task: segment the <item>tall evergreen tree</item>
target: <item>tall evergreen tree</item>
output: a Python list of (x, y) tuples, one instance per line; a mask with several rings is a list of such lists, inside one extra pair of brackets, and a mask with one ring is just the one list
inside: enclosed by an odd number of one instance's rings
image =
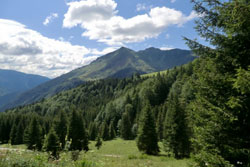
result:
[(25, 144), (26, 144), (28, 149), (34, 149), (41, 150), (42, 146), (42, 137), (41, 126), (38, 120), (37, 116), (33, 116), (32, 120), (31, 121), (26, 130), (26, 133), (24, 137)]
[(98, 135), (97, 140), (95, 145), (98, 150), (99, 150), (102, 145), (102, 142), (100, 136), (99, 137)]
[(102, 139), (105, 141), (109, 140), (110, 139), (109, 132), (109, 128), (106, 122), (104, 121), (101, 126), (101, 133), (100, 131)]
[(81, 115), (75, 110), (73, 110), (70, 120), (68, 135), (68, 140), (71, 140), (70, 150), (83, 150), (88, 151), (88, 139), (86, 131), (84, 125), (83, 119)]
[(129, 114), (128, 112), (124, 112), (122, 116), (121, 122), (120, 133), (121, 137), (126, 140), (132, 139), (131, 138), (132, 136), (131, 127), (132, 129), (131, 125), (132, 127), (130, 120)]
[(156, 132), (156, 128), (153, 114), (152, 113), (149, 104), (147, 104), (143, 110), (143, 113), (141, 121), (140, 119), (139, 130), (137, 140), (137, 146), (139, 150), (147, 154), (151, 154), (154, 155), (158, 154), (159, 150), (157, 133)]
[(113, 121), (112, 120), (109, 126), (109, 139), (111, 140), (115, 138), (116, 137), (116, 133), (113, 125)]
[(23, 144), (23, 137), (24, 129), (24, 125), (23, 121), (25, 120), (21, 119), (18, 124), (17, 126), (16, 141), (17, 144)]
[(95, 140), (97, 135), (97, 130), (96, 123), (95, 122), (91, 122), (89, 126), (89, 132), (88, 130), (89, 134), (89, 139), (91, 140)]
[(17, 143), (17, 127), (15, 123), (14, 123), (11, 130), (10, 137), (11, 145), (16, 145)]
[(51, 128), (45, 140), (44, 147), (45, 151), (50, 152), (51, 152), (51, 156), (56, 159), (60, 158), (59, 157), (60, 144), (58, 136), (57, 136), (55, 131), (54, 128)]
[(188, 126), (186, 112), (183, 107), (179, 99), (181, 94), (181, 87), (182, 83), (181, 82), (177, 80), (175, 84), (173, 86), (169, 94), (168, 101), (168, 107), (167, 112), (165, 117), (164, 128), (164, 145), (165, 151), (170, 152), (168, 153), (173, 153), (176, 158), (180, 158), (189, 157), (190, 151), (190, 131)]
[(57, 135), (59, 139), (59, 141), (61, 145), (61, 149), (64, 149), (66, 140), (67, 130), (68, 127), (67, 126), (68, 123), (66, 113), (63, 111), (59, 111), (59, 113), (55, 119), (54, 120), (54, 128)]
[(160, 142), (163, 138), (163, 130), (164, 124), (163, 126), (165, 115), (164, 114), (165, 112), (161, 110), (158, 114), (157, 118), (156, 127), (159, 141), (160, 139)]
[[(196, 29), (201, 36), (213, 45), (213, 48), (208, 47), (200, 44), (196, 41), (186, 39), (188, 44), (195, 54), (200, 57), (200, 61), (195, 69), (195, 73), (197, 80), (195, 84), (197, 89), (196, 98), (192, 104), (192, 108), (195, 128), (194, 133), (193, 145), (195, 146), (196, 160), (199, 166), (205, 166), (204, 164), (208, 164), (207, 166), (239, 166), (248, 167), (250, 164), (250, 147), (249, 143), (250, 139), (249, 133), (250, 129), (250, 107), (249, 98), (250, 94), (249, 90), (245, 92), (241, 91), (245, 84), (244, 79), (240, 77), (239, 72), (242, 70), (249, 74), (250, 56), (250, 0), (234, 0), (228, 1), (208, 0), (193, 0), (194, 4), (194, 8), (198, 13), (202, 15), (197, 22)], [(244, 84), (240, 86), (237, 84), (243, 81)], [(250, 83), (249, 76), (246, 81)]]

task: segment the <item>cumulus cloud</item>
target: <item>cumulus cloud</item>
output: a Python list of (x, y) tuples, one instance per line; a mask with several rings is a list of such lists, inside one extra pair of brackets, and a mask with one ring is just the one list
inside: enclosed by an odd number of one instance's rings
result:
[(58, 18), (58, 14), (56, 13), (52, 13), (48, 16), (47, 16), (43, 23), (43, 25), (45, 25), (46, 26), (56, 18)]
[[(74, 69), (88, 64), (97, 58), (98, 54), (91, 56), (94, 49), (89, 49), (83, 46), (73, 45), (69, 42), (52, 39), (45, 37), (39, 33), (33, 30), (29, 29), (24, 25), (15, 21), (10, 20), (0, 19), (0, 37), (0, 67), (3, 69), (11, 69), (21, 71), (27, 73), (37, 74), (50, 77), (52, 78), (60, 75), (70, 71)], [(94, 50), (97, 52), (99, 50)]]
[(87, 0), (83, 1), (78, 1), (66, 3), (69, 7), (68, 11), (64, 16), (63, 26), (69, 28), (76, 26), (77, 24), (81, 24), (84, 22), (90, 22), (88, 23), (94, 22), (99, 20), (103, 20), (104, 21), (109, 19), (116, 14), (117, 11), (115, 11), (117, 4), (112, 0)]
[[(137, 15), (133, 17), (127, 19), (121, 16), (117, 15), (116, 9), (117, 5), (114, 0), (81, 0), (83, 1), (72, 2), (68, 3), (69, 8), (67, 12), (64, 16), (63, 27), (70, 28), (79, 25), (84, 29), (82, 36), (87, 37), (92, 40), (96, 40), (99, 42), (103, 42), (109, 45), (123, 45), (126, 43), (140, 42), (150, 38), (156, 37), (164, 31), (167, 27), (175, 25), (180, 26), (193, 19), (198, 15), (193, 11), (187, 16), (180, 11), (173, 9), (165, 7), (156, 7), (151, 9), (148, 13), (141, 15)], [(141, 10), (143, 7), (141, 5)]]

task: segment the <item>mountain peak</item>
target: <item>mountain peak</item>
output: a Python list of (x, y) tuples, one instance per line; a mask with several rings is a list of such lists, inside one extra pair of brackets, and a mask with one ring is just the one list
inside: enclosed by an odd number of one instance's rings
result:
[(151, 47), (148, 48), (144, 50), (161, 50), (159, 48)]
[(175, 66), (181, 65), (191, 61), (194, 59), (190, 51), (163, 51), (159, 49), (152, 47), (142, 51), (136, 52), (126, 47), (122, 47), (117, 50), (100, 57), (88, 65), (77, 69), (52, 80), (41, 85), (31, 90), (20, 95), (2, 107), (0, 109), (13, 108), (11, 107), (32, 103), (43, 98), (51, 96), (62, 91), (70, 89), (84, 83), (84, 82), (94, 80), (108, 78), (122, 78), (130, 76), (135, 73), (141, 74), (159, 71), (171, 68)]
[(123, 46), (119, 48), (119, 50), (124, 49), (130, 49), (128, 48), (127, 48)]
[(125, 47), (121, 47), (116, 51), (134, 51), (130, 49)]

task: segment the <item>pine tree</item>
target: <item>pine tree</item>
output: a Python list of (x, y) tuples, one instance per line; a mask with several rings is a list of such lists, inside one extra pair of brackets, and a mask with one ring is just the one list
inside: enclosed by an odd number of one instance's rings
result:
[(20, 120), (17, 126), (16, 141), (17, 144), (23, 144), (23, 137), (24, 129), (23, 120), (24, 119)]
[(156, 155), (157, 155), (159, 151), (158, 140), (155, 124), (154, 117), (151, 111), (149, 104), (147, 104), (143, 110), (143, 113), (141, 121), (140, 119), (139, 130), (137, 140), (137, 146), (139, 150), (147, 154)]
[(16, 145), (17, 143), (17, 128), (16, 124), (13, 124), (11, 131), (10, 136), (11, 145)]
[(249, 134), (250, 126), (250, 115), (249, 113), (250, 109), (249, 100), (250, 92), (242, 92), (237, 85), (238, 80), (243, 81), (238, 74), (241, 69), (249, 72), (250, 58), (249, 54), (250, 50), (250, 1), (246, 0), (218, 1), (219, 0), (193, 0), (196, 12), (202, 15), (197, 22), (196, 29), (201, 37), (205, 39), (214, 47), (212, 48), (208, 47), (186, 38), (188, 44), (192, 50), (200, 59), (195, 69), (196, 80), (195, 87), (197, 91), (195, 99), (192, 105), (194, 127), (194, 136), (193, 143), (196, 156), (196, 161), (199, 166), (204, 166), (204, 164), (210, 164), (207, 166), (239, 166), (238, 162), (244, 167), (250, 166), (249, 156), (250, 148), (249, 144), (250, 138)]
[(112, 120), (109, 126), (109, 139), (111, 140), (115, 138), (116, 136), (116, 134), (113, 124)]
[(51, 152), (51, 156), (56, 159), (60, 158), (59, 157), (59, 153), (60, 145), (58, 136), (57, 136), (55, 131), (54, 128), (51, 128), (45, 140), (44, 147), (45, 151), (50, 152)]
[(98, 150), (99, 150), (102, 145), (102, 142), (100, 136), (99, 137), (98, 135), (97, 140), (95, 145)]
[(126, 140), (130, 140), (132, 136), (131, 129), (132, 128), (131, 125), (132, 127), (130, 120), (129, 114), (128, 112), (124, 112), (122, 116), (121, 122), (120, 133), (121, 137)]
[(187, 117), (184, 108), (182, 108), (182, 104), (180, 102), (181, 87), (182, 83), (177, 80), (174, 84), (170, 92), (168, 99), (168, 107), (167, 112), (165, 117), (164, 128), (164, 147), (166, 152), (173, 153), (176, 158), (180, 158), (189, 157), (190, 149), (190, 133), (187, 121)]
[(105, 141), (109, 140), (110, 139), (109, 132), (109, 128), (106, 122), (103, 122), (101, 126), (101, 133), (100, 131), (102, 139)]
[(2, 137), (2, 142), (4, 143), (8, 143), (8, 142), (10, 139), (10, 135), (12, 126), (10, 117), (6, 115), (6, 116), (2, 123), (2, 128), (1, 132), (2, 131), (0, 136)]
[(157, 132), (158, 136), (158, 139), (161, 141), (163, 138), (163, 126), (164, 128), (163, 124), (165, 116), (164, 117), (164, 112), (162, 111), (161, 110), (158, 114), (156, 125)]
[(67, 125), (68, 123), (66, 113), (63, 111), (59, 111), (59, 113), (55, 119), (54, 120), (54, 128), (57, 135), (59, 139), (59, 141), (61, 144), (61, 149), (64, 149), (66, 140), (67, 130), (68, 129)]
[(95, 140), (97, 135), (97, 131), (96, 124), (95, 122), (91, 122), (89, 126), (89, 139), (91, 140)]
[(26, 130), (26, 132), (24, 138), (25, 144), (26, 144), (28, 149), (34, 149), (41, 150), (42, 146), (42, 136), (41, 127), (37, 117), (35, 116), (34, 115), (29, 125)]
[(73, 110), (70, 120), (68, 135), (68, 140), (71, 140), (70, 150), (83, 150), (88, 151), (88, 142), (87, 133), (86, 133), (82, 117), (77, 111)]

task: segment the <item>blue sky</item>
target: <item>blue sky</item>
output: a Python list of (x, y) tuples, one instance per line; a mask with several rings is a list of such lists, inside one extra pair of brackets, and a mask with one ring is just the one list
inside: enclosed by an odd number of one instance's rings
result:
[(195, 26), (194, 21), (198, 16), (192, 11), (192, 5), (189, 0), (133, 0), (129, 1), (121, 0), (83, 0), (79, 1), (61, 0), (4, 0), (0, 2), (0, 68), (17, 70), (23, 72), (44, 75), (52, 78), (87, 64), (96, 59), (97, 57), (112, 51), (122, 46), (130, 48), (134, 50), (142, 50), (149, 47), (155, 47), (163, 49), (177, 48), (188, 49), (181, 37), (185, 36), (193, 39), (198, 37), (193, 27)]

